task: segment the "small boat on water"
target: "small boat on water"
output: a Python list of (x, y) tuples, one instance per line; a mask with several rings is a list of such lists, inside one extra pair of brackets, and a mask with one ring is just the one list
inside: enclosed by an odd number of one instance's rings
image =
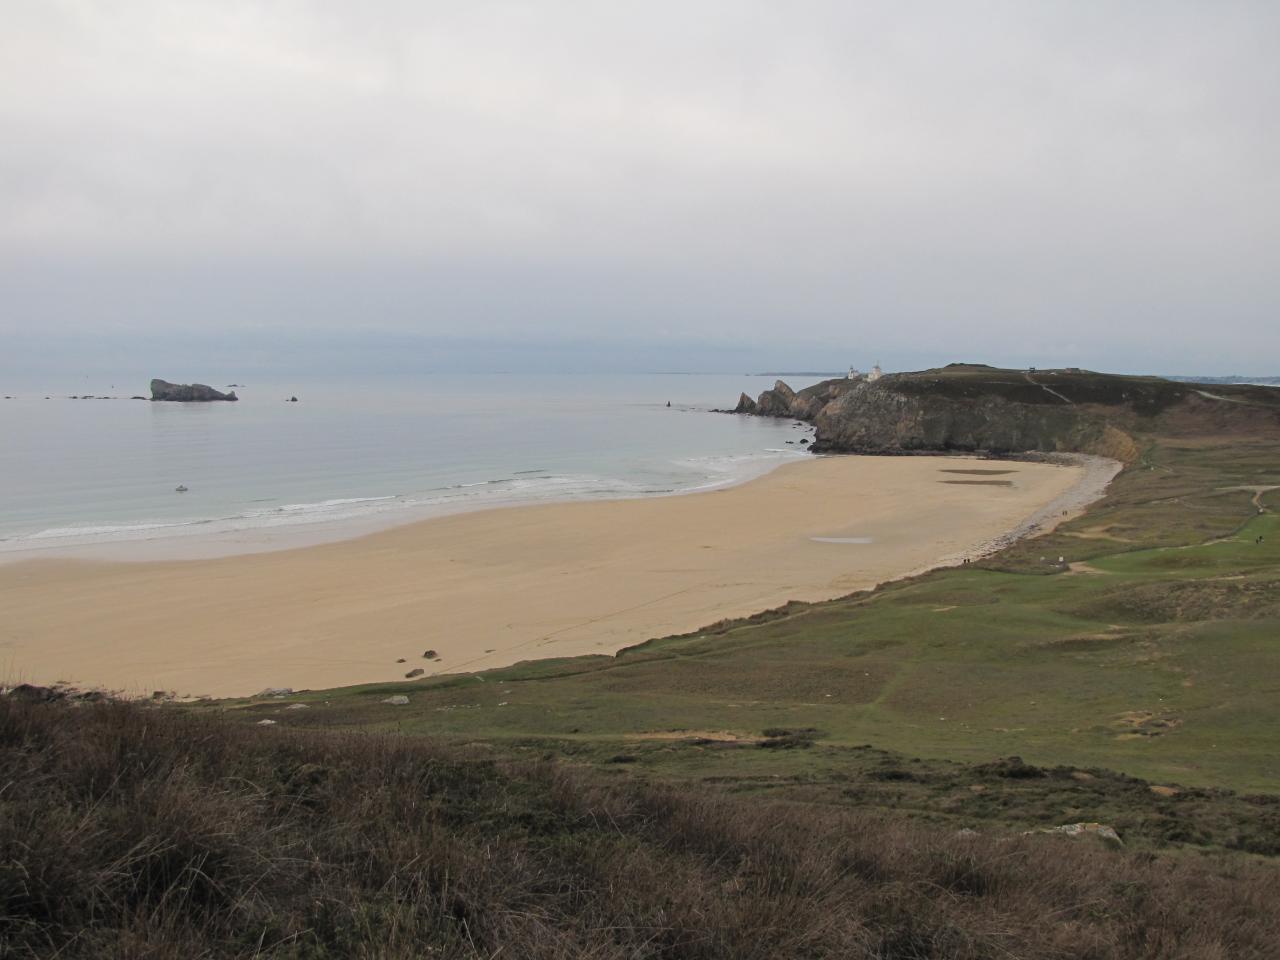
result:
[(174, 488), (176, 492), (187, 492), (189, 488), (181, 484)]

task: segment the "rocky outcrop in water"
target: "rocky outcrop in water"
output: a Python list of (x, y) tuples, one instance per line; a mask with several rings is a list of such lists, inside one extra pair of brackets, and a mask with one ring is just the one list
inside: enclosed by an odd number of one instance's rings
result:
[(233, 390), (227, 393), (223, 393), (205, 384), (174, 384), (161, 379), (151, 379), (150, 384), (152, 401), (197, 402), (220, 401), (237, 401), (238, 398)]
[(877, 379), (831, 379), (796, 392), (781, 380), (754, 401), (743, 395), (735, 412), (808, 421), (815, 425), (814, 451), (896, 454), (916, 452), (969, 451), (999, 454), (1034, 451), (1090, 453), (1131, 462), (1138, 455), (1134, 435), (1152, 430), (1280, 429), (1280, 397), (1273, 388), (1215, 386), (1211, 391), (1159, 378), (1110, 375), (1081, 370), (1008, 370), (973, 364), (953, 364), (943, 368), (887, 375)]

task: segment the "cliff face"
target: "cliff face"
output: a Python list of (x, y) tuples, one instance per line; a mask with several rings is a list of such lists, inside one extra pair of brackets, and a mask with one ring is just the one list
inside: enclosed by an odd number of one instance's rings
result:
[(1023, 451), (1090, 450), (1100, 438), (1106, 422), (1065, 405), (1023, 404), (992, 396), (961, 400), (936, 395), (903, 393), (868, 382), (828, 403), (814, 419), (819, 449), (895, 452), (950, 450)]
[(1266, 387), (1203, 387), (1150, 377), (1126, 377), (1078, 370), (1018, 371), (955, 363), (945, 368), (884, 376), (878, 381), (833, 379), (796, 392), (780, 381), (754, 401), (743, 396), (737, 411), (814, 422), (816, 452), (903, 453), (923, 451), (1049, 452), (1062, 451), (1093, 453), (1130, 461), (1138, 456), (1134, 434), (1169, 428), (1190, 418), (1216, 431), (1224, 420), (1253, 429), (1280, 430), (1280, 392)]
[(151, 400), (158, 401), (193, 402), (220, 401), (237, 401), (238, 399), (234, 391), (223, 393), (207, 385), (201, 384), (173, 384), (158, 378), (150, 380)]

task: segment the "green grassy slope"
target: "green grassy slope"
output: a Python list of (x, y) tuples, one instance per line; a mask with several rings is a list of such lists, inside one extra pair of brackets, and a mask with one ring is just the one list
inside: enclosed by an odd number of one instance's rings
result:
[[(635, 758), (628, 769), (762, 789), (773, 778), (833, 787), (866, 766), (854, 747), (866, 744), (914, 758), (979, 764), (1012, 754), (1038, 765), (1106, 768), (1164, 784), (1280, 793), (1280, 710), (1280, 525), (1275, 514), (1258, 512), (1277, 494), (1254, 489), (1280, 484), (1280, 442), (1163, 441), (1148, 445), (1141, 461), (1122, 474), (1105, 500), (1049, 537), (1017, 545), (981, 565), (945, 570), (830, 603), (803, 605), (642, 645), (614, 656), (535, 662), (477, 675), (300, 694), (312, 709), (289, 711), (279, 702), (232, 704), (246, 720), (270, 716), (283, 724), (430, 733), (507, 749), (547, 750), (586, 761)], [(815, 729), (815, 749), (797, 751), (736, 747), (732, 740), (758, 741), (766, 728)], [(1040, 560), (1060, 555), (1076, 563), (1068, 573)], [(391, 692), (410, 696), (407, 707), (381, 703)]]

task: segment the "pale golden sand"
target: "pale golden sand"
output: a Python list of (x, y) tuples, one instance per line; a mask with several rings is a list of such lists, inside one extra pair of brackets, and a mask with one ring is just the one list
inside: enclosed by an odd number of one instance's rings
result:
[[(947, 484), (963, 461), (925, 457), (831, 457), (789, 465), (755, 481), (724, 490), (664, 498), (526, 506), (437, 518), (339, 543), (221, 559), (135, 563), (39, 559), (0, 566), (0, 670), (11, 680), (46, 683), (59, 680), (140, 694), (162, 689), (189, 695), (246, 695), (270, 686), (316, 688), (398, 679), (415, 666), (430, 673), (495, 667), (534, 658), (610, 653), (649, 638), (696, 629), (723, 618), (746, 615), (793, 600), (828, 599), (971, 553), (1017, 528), (1050, 503), (1067, 504), (1085, 478), (1084, 468), (1036, 463), (1009, 464), (1011, 486)], [(429, 647), (442, 656), (436, 664), (421, 659)]]

